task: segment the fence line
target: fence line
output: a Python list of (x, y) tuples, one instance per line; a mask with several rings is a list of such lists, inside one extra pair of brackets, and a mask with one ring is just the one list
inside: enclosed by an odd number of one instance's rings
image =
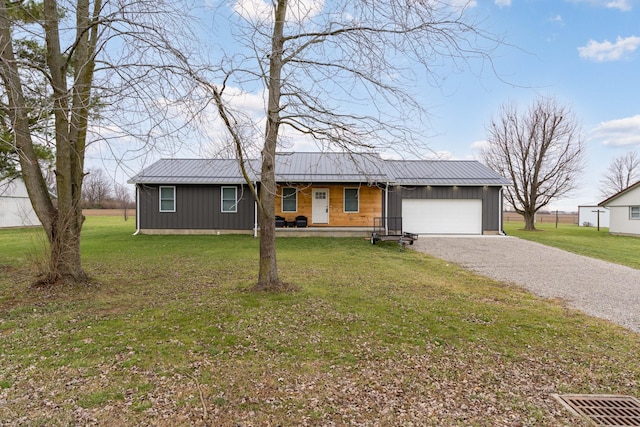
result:
[[(557, 215), (558, 223), (573, 224), (578, 224), (579, 217), (577, 213), (565, 214), (567, 213), (558, 213)], [(556, 223), (556, 213), (537, 213), (536, 216), (536, 223)], [(504, 222), (525, 221), (521, 215), (514, 212), (504, 212), (503, 215)]]

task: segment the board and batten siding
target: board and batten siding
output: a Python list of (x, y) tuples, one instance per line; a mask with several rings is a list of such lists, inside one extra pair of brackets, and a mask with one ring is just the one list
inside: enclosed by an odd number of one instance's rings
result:
[(159, 185), (138, 185), (139, 193), (139, 221), (138, 228), (142, 230), (155, 230), (159, 229), (174, 230), (252, 230), (254, 226), (255, 214), (255, 207), (252, 195), (246, 185), (225, 185), (225, 187), (237, 187), (238, 204), (236, 213), (226, 213), (221, 211), (221, 185), (161, 185), (175, 187), (176, 207), (175, 212), (160, 212), (159, 205)]
[(402, 199), (442, 199), (446, 200), (459, 199), (478, 199), (482, 200), (482, 233), (489, 233), (499, 232), (501, 228), (500, 219), (500, 214), (502, 207), (500, 199), (500, 187), (476, 186), (427, 186), (405, 187), (394, 186), (389, 189), (389, 202), (388, 217), (402, 217)]

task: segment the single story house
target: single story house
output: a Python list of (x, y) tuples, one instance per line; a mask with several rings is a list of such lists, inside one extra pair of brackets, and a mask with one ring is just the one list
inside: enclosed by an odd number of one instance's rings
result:
[[(419, 234), (497, 234), (502, 232), (503, 187), (510, 184), (508, 180), (476, 161), (404, 160), (383, 160), (378, 154), (298, 152), (278, 154), (276, 158), (276, 224), (279, 233), (311, 235), (319, 232), (336, 235), (369, 235), (376, 218), (402, 218), (404, 231)], [(136, 186), (137, 232), (146, 234), (189, 233), (257, 233), (259, 226), (256, 204), (235, 159), (161, 159), (128, 180)], [(247, 163), (250, 179), (259, 187), (260, 161), (252, 161)]]
[(609, 232), (612, 234), (629, 235), (640, 236), (640, 181), (639, 181), (599, 203), (600, 207), (608, 208), (610, 211), (610, 219)]
[(13, 178), (0, 180), (0, 228), (11, 227), (16, 227), (39, 226), (41, 224), (32, 206), (24, 181), (20, 178)]
[(578, 222), (579, 226), (588, 227), (597, 227), (598, 225), (601, 227), (609, 227), (610, 223), (610, 210), (602, 207), (594, 203), (583, 205), (578, 206)]

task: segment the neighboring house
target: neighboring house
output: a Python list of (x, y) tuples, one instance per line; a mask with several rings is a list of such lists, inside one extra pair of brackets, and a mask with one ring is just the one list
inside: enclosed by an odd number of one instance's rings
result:
[(19, 178), (5, 179), (0, 181), (0, 228), (9, 227), (15, 227), (38, 226), (41, 224), (33, 209), (23, 180)]
[(600, 226), (601, 227), (609, 227), (610, 223), (610, 210), (594, 204), (578, 205), (578, 222), (579, 226), (594, 227)]
[(599, 203), (599, 206), (610, 209), (610, 220), (609, 231), (611, 234), (632, 235), (640, 235), (640, 181), (639, 181)]
[[(275, 214), (279, 233), (311, 234), (321, 232), (337, 235), (368, 235), (376, 217), (401, 217), (406, 231), (419, 234), (498, 234), (502, 231), (503, 186), (510, 184), (508, 180), (476, 161), (400, 160), (384, 160), (376, 154), (330, 153), (278, 153), (276, 160), (276, 178), (277, 182)], [(136, 185), (137, 229), (139, 233), (203, 233), (256, 232), (259, 226), (256, 204), (235, 159), (163, 159), (151, 165), (128, 181)], [(249, 178), (259, 186), (259, 161), (248, 163)]]

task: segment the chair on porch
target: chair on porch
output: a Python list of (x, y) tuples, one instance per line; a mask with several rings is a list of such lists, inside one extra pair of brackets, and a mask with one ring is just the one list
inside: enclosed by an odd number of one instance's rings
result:
[(296, 227), (301, 228), (307, 227), (308, 221), (306, 216), (305, 216), (299, 215), (301, 216), (297, 216), (296, 219), (295, 223)]
[(286, 219), (280, 216), (275, 216), (275, 226), (280, 228), (286, 226)]

